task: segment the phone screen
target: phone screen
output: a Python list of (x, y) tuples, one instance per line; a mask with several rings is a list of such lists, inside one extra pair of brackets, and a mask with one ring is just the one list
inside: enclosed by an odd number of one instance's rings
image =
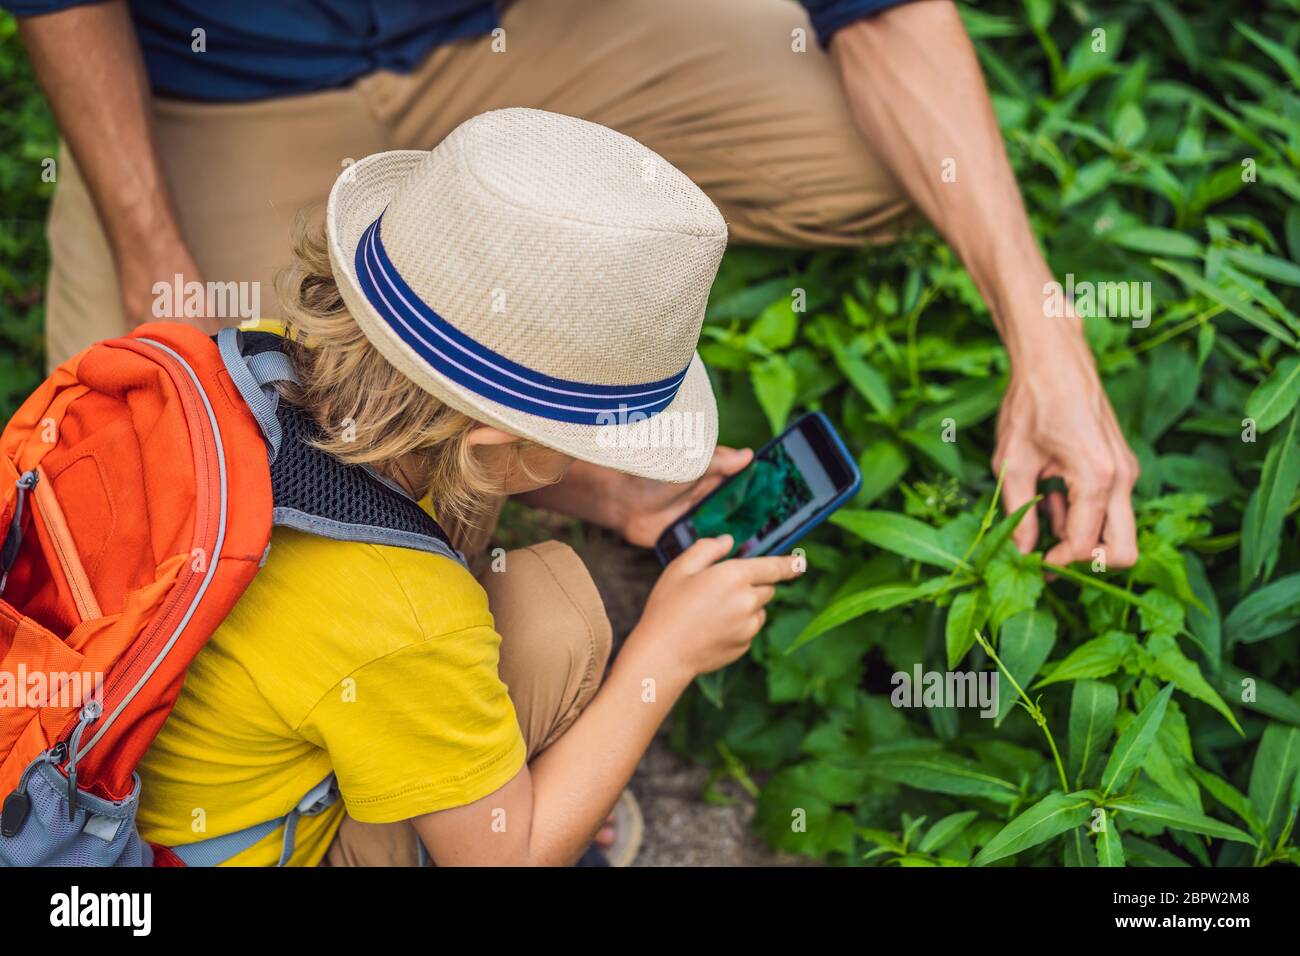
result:
[(784, 543), (791, 543), (854, 489), (860, 477), (825, 417), (810, 413), (762, 449), (745, 469), (729, 479), (665, 532), (657, 546), (662, 561), (668, 562), (698, 538), (731, 534), (735, 543), (729, 556), (748, 557), (769, 553)]

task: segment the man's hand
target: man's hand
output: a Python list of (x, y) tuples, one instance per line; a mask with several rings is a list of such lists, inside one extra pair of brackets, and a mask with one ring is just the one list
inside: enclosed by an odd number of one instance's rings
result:
[[(911, 199), (956, 250), (987, 303), (1011, 359), (1011, 382), (1000, 412), (995, 468), (1005, 465), (1004, 502), (1009, 513), (1033, 497), (1039, 478), (1060, 477), (1068, 488), (1068, 498), (1054, 492), (1045, 502), (1054, 531), (1061, 540), (1046, 556), (1055, 563), (1087, 559), (1100, 544), (1110, 566), (1131, 565), (1137, 556), (1130, 495), (1137, 473), (1135, 458), (1126, 446), (1101, 385), (1077, 318), (1050, 318), (1043, 314), (1043, 287), (1052, 277), (1031, 230), (973, 48), (955, 5), (947, 0), (929, 0), (896, 6), (841, 28), (830, 47), (856, 123)], [(1033, 548), (1038, 536), (1038, 518), (1031, 511), (1019, 525), (1014, 540), (1023, 551)]]
[(203, 284), (204, 280), (194, 259), (179, 236), (157, 237), (146, 243), (141, 243), (117, 256), (123, 315), (131, 326), (153, 321), (182, 321), (194, 325), (209, 334), (219, 331), (223, 324), (219, 319), (188, 316), (184, 313), (184, 297), (177, 301), (174, 296), (169, 297), (171, 313), (155, 314), (154, 304), (157, 300), (155, 284), (161, 282), (172, 288), (177, 274), (181, 276), (182, 288), (192, 282)]
[[(1013, 369), (998, 421), (998, 441), (993, 458), (994, 472), (1003, 472), (1003, 499), (1006, 511), (1012, 513), (1036, 494), (1039, 479), (1062, 478), (1069, 495), (1051, 491), (1044, 502), (1057, 544), (1046, 553), (1045, 560), (1059, 564), (1092, 559), (1095, 548), (1102, 547), (1107, 566), (1132, 566), (1138, 557), (1131, 493), (1138, 474), (1138, 462), (1126, 443), (1099, 380), (1092, 357), (1074, 319), (1042, 319), (1038, 321), (1061, 323), (1060, 333), (1051, 337), (1051, 349)], [(1022, 553), (1034, 549), (1040, 528), (1035, 509), (1028, 510), (1012, 536)]]

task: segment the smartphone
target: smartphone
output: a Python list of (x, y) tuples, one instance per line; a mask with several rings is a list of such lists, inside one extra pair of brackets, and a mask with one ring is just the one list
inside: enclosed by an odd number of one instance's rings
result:
[(752, 557), (786, 551), (851, 497), (861, 485), (861, 473), (825, 414), (814, 412), (802, 416), (783, 433), (763, 446), (745, 469), (725, 481), (662, 534), (655, 547), (659, 560), (665, 565), (700, 538), (731, 534), (735, 543), (729, 557)]

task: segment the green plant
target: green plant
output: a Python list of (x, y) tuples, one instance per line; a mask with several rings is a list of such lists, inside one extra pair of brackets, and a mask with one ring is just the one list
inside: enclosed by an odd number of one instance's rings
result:
[(7, 15), (0, 15), (0, 415), (5, 420), (43, 377), (43, 286), (48, 263), (43, 220), (54, 185), (43, 176), (46, 160), (55, 157), (57, 140), (54, 122), (36, 86), (18, 38), (15, 21)]
[[(1279, 0), (1250, 13), (1219, 4), (1035, 2), (964, 6), (1030, 212), (1054, 270), (1094, 281), (1150, 282), (1155, 309), (1148, 328), (1113, 319), (1088, 319), (1087, 333), (1110, 397), (1143, 470), (1136, 494), (1141, 560), (1130, 570), (1044, 564), (1040, 551), (1021, 556), (1008, 539), (1020, 514), (999, 518), (988, 462), (1007, 363), (978, 295), (948, 248), (927, 232), (888, 250), (799, 254), (737, 249), (727, 256), (707, 318), (702, 349), (721, 399), (724, 442), (753, 445), (779, 429), (797, 408), (824, 408), (859, 455), (865, 483), (856, 500), (806, 543), (810, 575), (782, 591), (752, 654), (678, 707), (671, 736), (678, 749), (758, 787), (758, 829), (775, 847), (850, 864), (1260, 865), (1300, 861), (1293, 830), (1300, 801), (1300, 660), (1300, 545), (1297, 541), (1300, 475), (1300, 93), (1300, 4)], [(996, 717), (948, 706), (907, 711), (890, 705), (891, 674), (924, 669), (998, 671)]]
[[(989, 2), (964, 7), (1031, 215), (1056, 273), (1151, 283), (1158, 308), (1148, 328), (1090, 319), (1087, 330), (1113, 403), (1143, 467), (1138, 493), (1143, 561), (1129, 572), (1049, 567), (1007, 543), (1014, 517), (997, 519), (996, 483), (987, 466), (1007, 361), (970, 280), (944, 245), (924, 232), (888, 250), (808, 254), (736, 249), (724, 260), (701, 347), (715, 377), (727, 443), (758, 444), (800, 408), (825, 408), (859, 454), (865, 483), (854, 504), (806, 543), (812, 573), (783, 591), (752, 655), (682, 702), (671, 727), (674, 744), (759, 797), (758, 830), (780, 848), (851, 864), (1085, 863), (1143, 865), (1300, 863), (1293, 830), (1300, 797), (1300, 659), (1300, 546), (1297, 542), (1300, 474), (1300, 265), (1300, 1), (1275, 0), (1252, 9), (1207, 2)], [(54, 125), (27, 67), (11, 17), (0, 16), (0, 412), (6, 418), (40, 378), (45, 209), (53, 188), (39, 175), (57, 140)], [(1003, 676), (993, 720), (951, 707), (901, 711), (890, 704), (890, 675), (916, 665), (997, 671)], [(792, 289), (805, 290), (807, 312), (793, 311)], [(1255, 441), (1243, 441), (1243, 418), (1253, 420)], [(945, 419), (956, 426), (957, 442), (944, 441)]]

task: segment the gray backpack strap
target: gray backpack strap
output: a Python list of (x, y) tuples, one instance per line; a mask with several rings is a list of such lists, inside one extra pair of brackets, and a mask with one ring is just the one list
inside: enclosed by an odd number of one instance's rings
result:
[(220, 353), (234, 384), (252, 412), (267, 443), (271, 471), (274, 524), (325, 537), (419, 550), (444, 556), (465, 564), (464, 558), (433, 519), (399, 487), (365, 467), (345, 464), (313, 446), (321, 430), (305, 411), (281, 400), (275, 381), (298, 382), (291, 358), (283, 351), (284, 339), (271, 333), (223, 329), (217, 337)]
[[(394, 483), (364, 467), (346, 464), (313, 446), (321, 430), (305, 411), (282, 400), (274, 382), (298, 380), (291, 358), (283, 350), (283, 339), (271, 333), (243, 332), (227, 328), (217, 334), (219, 352), (235, 386), (253, 414), (268, 446), (273, 504), (272, 523), (339, 540), (403, 547), (445, 556), (465, 565), (465, 559), (430, 515)], [(321, 812), (340, 797), (333, 773), (310, 791), (286, 816), (172, 849), (189, 866), (214, 866), (232, 858), (282, 827), (284, 838), (279, 866), (286, 865), (293, 852), (298, 818)]]
[(255, 845), (269, 834), (282, 827), (284, 831), (281, 853), (277, 866), (286, 866), (294, 853), (297, 823), (301, 817), (317, 815), (338, 801), (339, 795), (335, 775), (332, 773), (306, 793), (289, 813), (282, 817), (251, 826), (241, 830), (169, 849), (189, 867), (216, 866), (231, 859)]
[(281, 448), (282, 434), (277, 414), (280, 396), (273, 383), (279, 381), (298, 381), (292, 362), (286, 354), (278, 349), (263, 351), (247, 356), (243, 354), (240, 333), (231, 327), (218, 331), (217, 340), (219, 352), (234, 384), (255, 418), (267, 443), (269, 460), (274, 462)]

